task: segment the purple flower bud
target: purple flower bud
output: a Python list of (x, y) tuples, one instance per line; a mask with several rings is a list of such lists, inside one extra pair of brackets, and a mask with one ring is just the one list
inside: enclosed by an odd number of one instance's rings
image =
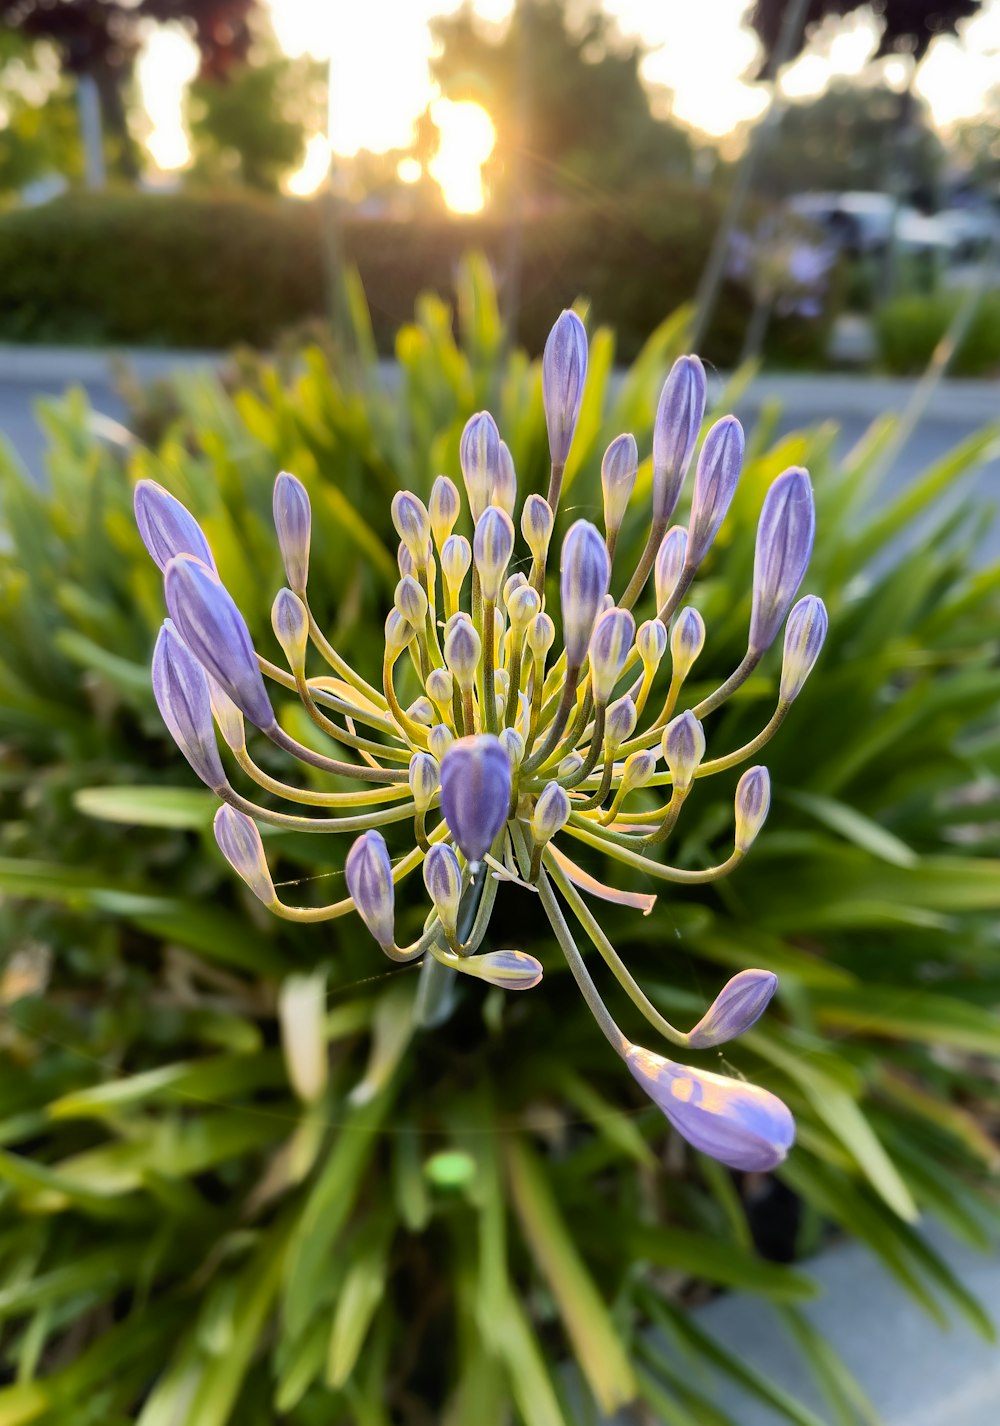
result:
[(555, 633), (555, 626), (550, 616), (543, 611), (535, 615), (529, 624), (526, 634), (526, 641), (531, 652), (536, 658), (544, 659), (554, 643)]
[(183, 504), (155, 481), (144, 479), (137, 483), (134, 493), (134, 513), (140, 535), (149, 553), (162, 572), (168, 563), (175, 555), (186, 554), (193, 555), (214, 571), (215, 562), (206, 538), (198, 523)]
[(797, 697), (816, 662), (825, 640), (828, 627), (827, 612), (822, 600), (815, 595), (807, 595), (793, 607), (786, 623), (779, 698), (782, 703), (790, 703)]
[(730, 506), (740, 474), (745, 446), (743, 428), (735, 416), (726, 416), (712, 426), (707, 434), (699, 457), (693, 490), (686, 558), (689, 566), (697, 568), (709, 550)]
[(288, 588), (279, 591), (274, 600), (271, 613), (272, 628), (293, 673), (298, 673), (304, 669), (308, 642), (309, 625), (307, 610), (301, 599)]
[(499, 738), (511, 765), (512, 772), (518, 768), (523, 760), (525, 749), (525, 738), (516, 728), (506, 727), (500, 731)]
[(543, 969), (539, 961), (526, 953), (514, 950), (500, 950), (477, 955), (455, 958), (454, 965), (456, 970), (472, 976), (505, 990), (527, 990), (539, 985), (543, 975)]
[(656, 670), (666, 650), (668, 640), (667, 629), (659, 619), (645, 620), (637, 630), (635, 642), (637, 652), (645, 667)]
[(615, 750), (630, 738), (635, 729), (638, 716), (636, 706), (631, 696), (625, 695), (608, 706), (605, 727), (605, 741), (611, 750)]
[(767, 817), (770, 804), (770, 776), (765, 766), (756, 766), (745, 771), (738, 784), (735, 797), (735, 819), (736, 823), (735, 844), (737, 852), (745, 853), (758, 835)]
[(245, 751), (246, 744), (244, 720), (240, 711), (212, 676), (206, 673), (212, 712), (218, 729), (229, 748), (235, 752)]
[(669, 519), (676, 505), (687, 472), (704, 415), (707, 388), (704, 369), (700, 360), (694, 355), (677, 358), (662, 389), (654, 423), (652, 452), (653, 460), (653, 519), (664, 523)]
[(409, 784), (418, 812), (426, 812), (438, 788), (439, 782), (439, 769), (436, 759), (427, 752), (414, 752), (409, 764)]
[(473, 687), (482, 651), (482, 642), (470, 619), (462, 618), (449, 621), (450, 627), (446, 629), (444, 644), (444, 655), (447, 666), (463, 692)]
[(471, 417), (464, 428), (460, 443), (460, 463), (473, 520), (477, 521), (490, 502), (500, 467), (500, 436), (494, 419), (489, 412), (483, 411)]
[(568, 793), (557, 781), (549, 781), (538, 796), (531, 818), (532, 834), (536, 843), (542, 845), (548, 842), (564, 827), (570, 816), (571, 806)]
[(400, 542), (397, 549), (397, 564), (402, 577), (416, 574), (416, 568), (411, 554), (405, 543)]
[(769, 1091), (746, 1082), (678, 1064), (636, 1045), (630, 1045), (625, 1058), (632, 1075), (677, 1131), (694, 1147), (734, 1169), (749, 1172), (766, 1172), (778, 1166), (785, 1158), (795, 1139), (794, 1120), (786, 1105)]
[(460, 496), (457, 487), (447, 476), (439, 475), (434, 481), (431, 489), (428, 507), (429, 520), (434, 540), (440, 550), (453, 530), (461, 510)]
[(426, 693), (437, 706), (444, 708), (450, 708), (454, 690), (454, 677), (447, 669), (435, 668), (429, 673), (425, 685)]
[(462, 535), (450, 535), (441, 547), (441, 567), (443, 577), (456, 600), (471, 565), (472, 553), (469, 541)]
[(647, 785), (656, 771), (657, 758), (653, 750), (639, 750), (629, 755), (625, 762), (622, 770), (621, 783), (622, 792), (626, 793)]
[(434, 844), (427, 853), (423, 865), (424, 884), (450, 943), (457, 937), (457, 921), (462, 890), (462, 873), (457, 857), (451, 847), (441, 844)]
[(428, 747), (431, 754), (436, 760), (440, 764), (448, 748), (455, 740), (455, 734), (445, 724), (437, 724), (430, 729), (428, 735)]
[(705, 739), (702, 725), (689, 709), (671, 721), (664, 730), (661, 740), (662, 752), (676, 790), (683, 791), (690, 787), (705, 752)]
[(372, 936), (382, 947), (393, 946), (395, 938), (394, 917), (394, 885), (392, 877), (392, 865), (384, 838), (378, 831), (368, 830), (352, 844), (345, 861), (345, 876), (350, 896)]
[(414, 635), (413, 625), (394, 607), (386, 617), (384, 629), (384, 647), (386, 659), (391, 663), (395, 661), (412, 640)]
[(528, 495), (522, 507), (521, 526), (522, 535), (533, 557), (542, 562), (546, 556), (554, 524), (554, 514), (547, 501), (542, 496), (533, 493)]
[[(534, 589), (526, 585), (515, 588), (505, 600), (511, 629), (519, 642), (528, 626), (540, 610), (540, 597)], [(512, 583), (508, 579), (508, 586)]]
[(152, 665), (152, 686), (159, 711), (176, 744), (199, 778), (216, 793), (221, 794), (229, 785), (220, 759), (212, 716), (208, 679), (203, 668), (181, 639), (170, 620), (166, 620), (155, 644)]
[(504, 511), (509, 516), (513, 516), (517, 500), (517, 485), (516, 474), (512, 456), (506, 443), (501, 439), (499, 446), (499, 466), (492, 493), (492, 503)]
[(229, 805), (223, 805), (216, 813), (213, 825), (215, 837), (222, 854), (255, 895), (267, 906), (273, 905), (277, 899), (258, 829), (251, 818)]
[(551, 461), (556, 466), (564, 466), (569, 452), (580, 411), (587, 369), (588, 349), (586, 331), (580, 318), (571, 310), (564, 310), (549, 333), (542, 358), (542, 389)]
[(405, 710), (408, 716), (412, 721), (429, 728), (434, 721), (435, 713), (433, 705), (427, 697), (420, 696)]
[(204, 668), (212, 675), (248, 720), (265, 732), (275, 725), (275, 717), (262, 678), (247, 625), (228, 592), (214, 573), (198, 559), (188, 555), (180, 555), (169, 561), (166, 569), (165, 588), (167, 606), (181, 638)]
[(599, 704), (606, 704), (622, 671), (631, 647), (635, 629), (634, 616), (627, 610), (612, 607), (601, 614), (597, 620), (591, 637), (589, 651), (592, 689), (595, 701)]
[(603, 494), (605, 529), (609, 537), (616, 535), (624, 519), (636, 481), (638, 466), (638, 450), (634, 436), (628, 433), (615, 437), (602, 459), (601, 474)]
[(676, 587), (686, 560), (687, 546), (687, 531), (682, 526), (673, 526), (665, 535), (658, 551), (654, 567), (654, 583), (657, 609), (661, 611), (670, 599)]
[(406, 575), (397, 584), (394, 597), (395, 607), (415, 630), (423, 627), (428, 607), (427, 596), (418, 580), (413, 575)]
[(690, 1033), (688, 1041), (692, 1048), (711, 1048), (735, 1039), (751, 1027), (762, 1015), (777, 988), (778, 978), (773, 972), (756, 969), (747, 969), (732, 977), (722, 989), (710, 1008)]
[(689, 606), (680, 611), (671, 631), (670, 640), (672, 663), (672, 677), (682, 683), (704, 647), (706, 632), (704, 622), (700, 612)]
[(564, 642), (569, 669), (578, 669), (583, 663), (597, 616), (602, 611), (610, 577), (610, 564), (604, 540), (595, 526), (584, 520), (578, 520), (572, 525), (563, 542), (561, 560), (561, 605)]
[(391, 516), (395, 529), (417, 567), (423, 567), (431, 538), (431, 526), (428, 512), (422, 501), (413, 493), (405, 490), (396, 492), (391, 503)]
[(571, 778), (582, 768), (584, 759), (580, 752), (574, 751), (566, 755), (557, 766), (557, 776), (563, 779)]
[(765, 496), (757, 530), (749, 643), (752, 652), (761, 653), (770, 646), (782, 624), (804, 576), (811, 555), (815, 531), (815, 513), (809, 475), (803, 468), (792, 467), (776, 478)]
[(494, 735), (482, 734), (459, 738), (448, 748), (441, 765), (441, 810), (452, 836), (475, 871), (507, 820), (512, 786), (510, 762), (502, 744)]
[(475, 565), (479, 575), (483, 597), (494, 604), (499, 601), (504, 577), (514, 546), (514, 527), (509, 515), (497, 506), (489, 506), (477, 520), (474, 533), (473, 550)]
[(288, 585), (298, 594), (303, 595), (307, 585), (311, 532), (311, 510), (309, 498), (304, 485), (294, 476), (286, 472), (280, 472), (276, 480), (273, 495), (273, 518)]

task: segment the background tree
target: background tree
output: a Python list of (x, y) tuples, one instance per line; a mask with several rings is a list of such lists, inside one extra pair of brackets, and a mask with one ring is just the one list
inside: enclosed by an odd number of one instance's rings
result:
[(21, 32), (29, 40), (49, 40), (57, 50), (64, 71), (94, 81), (99, 96), (104, 129), (111, 142), (111, 158), (124, 177), (137, 177), (138, 166), (128, 127), (125, 93), (148, 21), (181, 23), (189, 32), (200, 50), (202, 74), (222, 75), (236, 62), (246, 57), (250, 37), (247, 19), (257, 0), (59, 0), (0, 0), (0, 24)]
[(17, 193), (36, 181), (55, 175), (71, 178), (78, 176), (82, 166), (78, 121), (70, 85), (60, 72), (58, 58), (50, 46), (33, 45), (15, 32), (0, 29), (0, 196)]
[[(794, 37), (789, 58), (795, 59), (817, 28), (829, 17), (843, 17), (864, 10), (870, 11), (882, 27), (875, 59), (894, 54), (910, 55), (917, 64), (923, 59), (932, 41), (941, 34), (956, 34), (959, 23), (978, 12), (983, 0), (811, 0)], [(791, 0), (754, 0), (749, 19), (764, 46), (765, 54), (759, 77), (769, 79), (774, 77), (774, 56), (780, 30)]]
[(562, 0), (519, 0), (508, 25), (502, 30), (479, 21), (467, 4), (454, 15), (433, 21), (433, 32), (442, 52), (432, 63), (433, 74), (447, 98), (478, 101), (490, 114), (498, 134), (490, 174), (496, 192), (516, 174), (525, 192), (536, 196), (584, 188), (621, 189), (659, 175), (691, 172), (691, 146), (685, 130), (652, 112), (649, 95), (638, 75), (644, 49), (619, 35), (612, 22), (591, 2), (572, 21)]

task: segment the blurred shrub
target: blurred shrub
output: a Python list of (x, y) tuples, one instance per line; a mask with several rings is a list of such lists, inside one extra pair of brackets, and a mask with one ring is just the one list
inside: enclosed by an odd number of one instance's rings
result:
[[(961, 298), (961, 294), (941, 294), (933, 296), (902, 296), (876, 309), (875, 327), (881, 361), (890, 372), (901, 375), (916, 374), (924, 368), (951, 322)], [(959, 376), (985, 376), (1000, 371), (1000, 292), (991, 292), (983, 296), (952, 362), (952, 374)]]
[[(547, 478), (539, 373), (520, 350), (505, 356), (494, 294), (481, 267), (460, 271), (456, 342), (450, 308), (428, 296), (398, 339), (399, 384), (386, 387), (353, 283), (356, 360), (336, 369), (314, 348), (284, 377), (269, 364), (250, 365), (234, 394), (203, 380), (177, 383), (175, 423), (154, 447), (115, 452), (90, 436), (82, 398), (46, 403), (49, 483), (40, 489), (6, 457), (1, 472), (6, 543), (0, 550), (0, 923), (3, 1059), (0, 1063), (1, 1422), (76, 1425), (423, 1426), (427, 1423), (556, 1426), (578, 1419), (552, 1367), (571, 1354), (595, 1400), (610, 1408), (633, 1380), (653, 1419), (689, 1426), (727, 1420), (708, 1404), (713, 1373), (731, 1375), (785, 1421), (817, 1426), (817, 1418), (700, 1332), (684, 1305), (708, 1286), (738, 1287), (773, 1305), (814, 1368), (835, 1421), (871, 1419), (855, 1389), (800, 1311), (814, 1289), (805, 1271), (773, 1261), (807, 1253), (833, 1225), (865, 1241), (896, 1280), (939, 1320), (955, 1310), (988, 1334), (982, 1310), (911, 1225), (918, 1209), (982, 1248), (998, 1218), (995, 1194), (1000, 972), (1000, 739), (997, 729), (1000, 567), (975, 570), (970, 557), (982, 522), (953, 504), (957, 484), (996, 443), (996, 430), (969, 439), (891, 501), (869, 504), (894, 423), (884, 419), (840, 462), (828, 426), (773, 440), (774, 411), (751, 434), (741, 487), (696, 595), (711, 634), (695, 697), (732, 669), (745, 647), (753, 527), (766, 485), (789, 463), (814, 472), (819, 538), (809, 585), (830, 603), (831, 642), (769, 755), (776, 802), (751, 864), (720, 886), (663, 896), (650, 917), (603, 908), (601, 918), (661, 1009), (692, 1019), (728, 974), (751, 961), (781, 974), (778, 1004), (725, 1063), (785, 1096), (799, 1118), (800, 1144), (776, 1180), (740, 1179), (670, 1140), (662, 1117), (629, 1086), (517, 889), (500, 889), (495, 937), (541, 956), (547, 979), (520, 1000), (472, 988), (446, 1027), (412, 1039), (408, 1017), (415, 977), (387, 966), (353, 920), (297, 929), (265, 917), (216, 856), (209, 829), (213, 807), (160, 727), (148, 687), (148, 656), (162, 609), (160, 582), (131, 525), (130, 488), (144, 474), (162, 480), (195, 510), (264, 651), (274, 655), (267, 610), (281, 571), (269, 524), (270, 486), (279, 466), (296, 471), (309, 487), (316, 519), (310, 589), (336, 642), (368, 671), (394, 580), (387, 496), (401, 484), (425, 493), (438, 470), (457, 471), (457, 439), (467, 415), (488, 404), (511, 445), (523, 491)], [(664, 367), (685, 342), (683, 320), (664, 323), (620, 383), (612, 383), (613, 336), (597, 331), (562, 521), (599, 514), (599, 456), (612, 435), (631, 428), (645, 453)], [(292, 1094), (276, 1021), (277, 989), (291, 970), (321, 970), (330, 1083), (311, 1107)], [(269, 843), (273, 865), (305, 901), (336, 897), (343, 849), (287, 836)], [(732, 786), (700, 784), (674, 858), (703, 866), (729, 835)], [(712, 751), (741, 746), (769, 717), (777, 680), (772, 660), (708, 728)], [(625, 563), (646, 536), (640, 497), (620, 546)]]
[[(74, 194), (39, 208), (0, 215), (0, 337), (7, 340), (112, 343), (219, 348), (240, 342), (267, 347), (288, 326), (326, 312), (324, 205), (235, 194), (227, 197), (122, 193), (109, 195)], [(584, 201), (529, 217), (524, 224), (519, 337), (532, 352), (540, 351), (554, 312), (585, 295), (596, 320), (615, 326), (623, 356), (633, 356), (664, 316), (692, 298), (719, 215), (719, 198), (708, 191), (681, 186), (657, 188), (613, 203)], [(344, 255), (361, 273), (380, 351), (391, 352), (396, 333), (423, 291), (451, 292), (461, 255), (477, 247), (503, 272), (511, 255), (511, 231), (504, 218), (400, 220), (349, 215), (337, 236)], [(704, 354), (715, 361), (733, 364), (749, 317), (750, 298), (732, 282), (720, 301)], [(829, 313), (819, 320), (776, 320), (769, 349), (777, 359), (817, 362), (823, 353)]]

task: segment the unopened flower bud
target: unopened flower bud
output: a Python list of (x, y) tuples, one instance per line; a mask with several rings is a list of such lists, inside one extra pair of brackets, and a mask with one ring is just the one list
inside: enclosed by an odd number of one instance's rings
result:
[(608, 448), (602, 460), (601, 474), (604, 508), (605, 531), (609, 539), (616, 536), (623, 522), (636, 481), (638, 466), (638, 450), (634, 436), (627, 433), (617, 437)]
[(437, 724), (430, 729), (428, 735), (428, 748), (431, 754), (440, 764), (448, 747), (455, 741), (455, 736), (451, 729), (443, 724)]
[(636, 633), (635, 646), (645, 670), (654, 671), (658, 668), (668, 643), (667, 629), (659, 619), (645, 620), (639, 627)]
[(181, 502), (155, 481), (144, 479), (137, 483), (134, 493), (134, 512), (137, 526), (145, 547), (161, 571), (165, 571), (169, 561), (177, 555), (185, 554), (194, 556), (215, 572), (215, 563), (208, 541), (196, 520)]
[(204, 669), (211, 673), (248, 720), (265, 732), (275, 725), (275, 717), (264, 684), (247, 625), (228, 592), (215, 575), (201, 560), (187, 554), (176, 556), (167, 563), (165, 582), (166, 600), (170, 614), (183, 641)]
[(500, 468), (500, 439), (495, 420), (490, 413), (483, 411), (471, 417), (464, 428), (460, 443), (460, 463), (473, 521), (477, 521), (489, 504)]
[(773, 972), (756, 969), (747, 969), (732, 977), (723, 988), (709, 1009), (688, 1036), (688, 1042), (692, 1048), (711, 1048), (735, 1039), (751, 1027), (762, 1015), (777, 988), (778, 978)]
[(178, 747), (198, 777), (217, 794), (229, 787), (218, 750), (212, 716), (208, 678), (202, 666), (179, 636), (171, 621), (167, 620), (162, 627), (155, 646), (152, 664), (152, 682), (155, 699), (163, 720)]
[(415, 630), (421, 629), (425, 622), (428, 606), (427, 595), (418, 580), (410, 574), (400, 580), (396, 587), (394, 598), (395, 607)]
[(767, 817), (770, 804), (770, 776), (765, 766), (755, 766), (745, 771), (738, 783), (735, 799), (735, 847), (737, 852), (745, 853), (756, 839)]
[(612, 694), (631, 648), (635, 627), (634, 617), (627, 609), (611, 608), (600, 615), (594, 627), (589, 649), (592, 692), (597, 704), (606, 704)]
[(510, 990), (527, 990), (539, 985), (544, 971), (541, 964), (534, 956), (515, 950), (499, 950), (476, 955), (454, 958), (454, 968), (464, 974), (473, 976), (501, 989)]
[(508, 606), (510, 600), (519, 588), (524, 588), (528, 586), (528, 581), (522, 571), (516, 571), (508, 577), (504, 584), (503, 591), (503, 601), (504, 607)]
[(571, 806), (569, 795), (557, 781), (549, 781), (538, 796), (531, 818), (531, 830), (536, 845), (545, 845), (564, 827), (570, 816)]
[(392, 946), (395, 940), (394, 915), (394, 887), (391, 862), (385, 840), (377, 830), (368, 830), (352, 844), (346, 859), (345, 874), (348, 890), (357, 910), (375, 940), (383, 947)]
[(807, 595), (792, 608), (786, 623), (779, 697), (780, 703), (789, 704), (798, 696), (816, 661), (825, 641), (828, 627), (828, 619), (825, 606), (819, 596)]
[(514, 590), (507, 601), (507, 608), (511, 630), (518, 639), (523, 636), (528, 626), (540, 610), (540, 598), (534, 589), (525, 585)]
[(416, 752), (411, 758), (409, 765), (409, 784), (418, 812), (426, 812), (439, 786), (439, 768), (436, 759), (428, 753)]
[(525, 740), (522, 734), (513, 727), (505, 727), (499, 734), (499, 739), (508, 757), (512, 772), (516, 771), (523, 760), (525, 749)]
[(679, 683), (685, 679), (704, 646), (706, 634), (703, 618), (695, 608), (688, 606), (680, 611), (671, 631), (670, 638), (672, 665), (672, 678)]
[(608, 706), (605, 727), (605, 743), (612, 753), (631, 737), (635, 729), (638, 717), (635, 703), (630, 695), (625, 695)]
[(296, 594), (303, 595), (307, 586), (311, 531), (311, 506), (305, 487), (296, 477), (286, 472), (281, 472), (276, 479), (273, 494), (273, 519), (288, 584)]
[(409, 491), (398, 491), (393, 497), (390, 508), (393, 524), (400, 538), (409, 551), (415, 565), (420, 568), (424, 565), (431, 536), (431, 526), (427, 509), (419, 497)]
[(452, 701), (454, 689), (454, 676), (446, 669), (435, 667), (428, 676), (425, 685), (427, 696), (440, 708), (450, 708)]
[(400, 542), (397, 549), (397, 565), (399, 569), (401, 577), (411, 576), (415, 576), (417, 572), (417, 567), (409, 550), (405, 543)]
[(473, 687), (482, 651), (482, 640), (469, 619), (451, 621), (445, 635), (444, 650), (445, 662), (463, 692)]
[(551, 461), (555, 466), (563, 466), (568, 456), (580, 411), (586, 375), (588, 352), (586, 331), (580, 318), (572, 311), (564, 310), (547, 337), (542, 360), (542, 378), (543, 398)]
[(561, 606), (564, 644), (569, 668), (578, 669), (583, 663), (597, 616), (602, 611), (610, 577), (610, 564), (605, 543), (595, 526), (584, 520), (578, 520), (572, 525), (563, 542), (561, 564)]
[(453, 530), (461, 510), (461, 500), (459, 492), (453, 481), (445, 475), (438, 475), (434, 481), (431, 489), (428, 506), (429, 523), (434, 540), (440, 552)]
[(462, 872), (457, 856), (450, 846), (435, 843), (427, 853), (423, 865), (424, 884), (449, 943), (454, 943), (457, 938), (457, 922), (462, 891)]
[(271, 906), (277, 899), (258, 829), (251, 818), (225, 803), (217, 810), (213, 825), (215, 837), (222, 854), (255, 895), (266, 905)]
[(623, 795), (647, 785), (656, 772), (657, 756), (651, 749), (637, 751), (629, 755), (624, 764), (621, 777), (620, 788)]
[(408, 718), (421, 726), (430, 727), (435, 720), (435, 710), (430, 700), (424, 696), (419, 696), (405, 711)]
[(776, 478), (765, 496), (757, 529), (749, 642), (750, 650), (758, 654), (769, 648), (782, 624), (805, 574), (811, 555), (815, 531), (815, 513), (809, 475), (803, 468), (792, 467)]
[(504, 511), (509, 516), (513, 516), (517, 500), (517, 482), (514, 464), (509, 448), (502, 439), (499, 444), (499, 465), (492, 492), (492, 503)]
[(414, 635), (413, 625), (394, 607), (387, 616), (384, 628), (384, 643), (386, 659), (390, 662), (394, 662), (410, 643)]
[(565, 756), (557, 766), (557, 776), (564, 779), (572, 778), (583, 767), (583, 757), (579, 752), (573, 751)]
[(661, 748), (675, 789), (683, 792), (689, 788), (705, 753), (705, 739), (702, 725), (689, 709), (671, 721), (664, 730), (661, 740)]
[(654, 567), (654, 584), (657, 610), (663, 610), (673, 594), (685, 564), (687, 548), (687, 531), (682, 526), (674, 526), (665, 534), (658, 551)]
[(727, 416), (713, 424), (707, 434), (698, 460), (692, 498), (687, 551), (687, 560), (693, 568), (701, 563), (712, 544), (730, 506), (741, 471), (745, 444), (743, 429), (736, 416)]
[(473, 552), (484, 598), (495, 604), (499, 601), (503, 582), (513, 549), (514, 541), (514, 526), (508, 514), (497, 506), (489, 506), (477, 520), (474, 533)]
[(662, 390), (654, 423), (652, 448), (653, 462), (653, 519), (665, 522), (669, 519), (676, 505), (689, 466), (704, 414), (707, 387), (704, 369), (697, 356), (682, 356), (675, 361)]
[(460, 738), (449, 747), (441, 764), (441, 809), (451, 834), (475, 871), (507, 820), (512, 788), (511, 768), (507, 753), (498, 738), (488, 733)]
[(554, 514), (547, 501), (540, 495), (533, 493), (527, 496), (522, 507), (521, 524), (522, 535), (534, 559), (542, 563), (546, 557), (554, 523)]
[(457, 602), (465, 578), (471, 565), (472, 553), (469, 541), (462, 535), (450, 535), (441, 548), (441, 565), (442, 575), (452, 595), (453, 599)]
[(233, 752), (243, 752), (246, 747), (246, 740), (244, 718), (234, 703), (211, 675), (206, 674), (212, 713), (219, 731), (227, 745)]
[(529, 623), (526, 634), (526, 641), (531, 652), (535, 658), (544, 659), (554, 643), (555, 635), (555, 626), (550, 616), (544, 612), (539, 612)]
[(298, 674), (304, 670), (308, 645), (309, 623), (307, 610), (300, 597), (287, 588), (278, 591), (272, 606), (271, 617), (273, 631), (293, 673)]

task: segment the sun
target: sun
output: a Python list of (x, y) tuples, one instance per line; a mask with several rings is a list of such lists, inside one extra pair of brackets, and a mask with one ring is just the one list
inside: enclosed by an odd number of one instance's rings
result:
[(495, 127), (487, 111), (478, 104), (470, 101), (457, 102), (438, 97), (430, 104), (430, 115), (440, 134), (439, 150), (428, 164), (428, 172), (440, 187), (447, 207), (453, 212), (469, 214), (481, 212), (485, 204), (482, 167), (492, 152), (496, 141)]

